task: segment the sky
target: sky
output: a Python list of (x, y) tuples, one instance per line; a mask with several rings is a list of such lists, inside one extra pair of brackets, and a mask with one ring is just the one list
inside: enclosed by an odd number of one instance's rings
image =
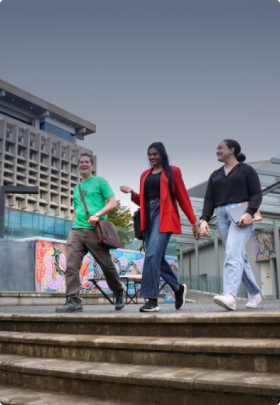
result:
[(121, 203), (135, 209), (129, 198), (118, 190), (124, 184), (138, 190), (141, 173), (148, 168), (147, 149), (152, 142), (159, 141), (164, 143), (172, 164), (181, 168), (187, 188), (206, 180), (212, 171), (220, 167), (215, 154), (218, 143), (229, 137), (238, 141), (249, 162), (269, 159), (280, 152), (280, 4), (278, 0), (47, 0), (3, 0), (0, 4), (0, 78), (85, 119), (97, 125), (97, 132), (86, 137), (82, 144), (97, 154), (97, 174), (107, 179)]

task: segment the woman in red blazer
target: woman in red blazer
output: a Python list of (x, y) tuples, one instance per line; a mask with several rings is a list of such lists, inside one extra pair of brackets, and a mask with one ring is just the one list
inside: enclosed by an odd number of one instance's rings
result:
[(141, 285), (140, 296), (148, 299), (145, 305), (140, 308), (140, 312), (151, 312), (160, 310), (157, 302), (160, 278), (161, 277), (169, 284), (175, 293), (176, 301), (175, 306), (178, 310), (184, 305), (187, 291), (186, 284), (179, 285), (178, 279), (170, 266), (165, 259), (165, 252), (172, 233), (182, 234), (177, 201), (193, 226), (192, 228), (195, 239), (199, 239), (200, 235), (196, 222), (196, 218), (186, 189), (183, 181), (181, 172), (179, 168), (174, 166), (169, 166), (169, 160), (164, 145), (160, 142), (154, 142), (148, 149), (148, 157), (152, 167), (141, 175), (140, 186), (140, 194), (138, 194), (131, 188), (124, 186), (119, 187), (123, 193), (131, 193), (131, 197), (133, 202), (140, 206), (141, 222), (141, 230), (145, 232), (146, 252)]

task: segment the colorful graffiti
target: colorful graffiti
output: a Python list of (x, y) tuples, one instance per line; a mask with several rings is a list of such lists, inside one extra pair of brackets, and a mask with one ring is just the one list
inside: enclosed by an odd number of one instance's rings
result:
[[(66, 249), (65, 243), (60, 243), (51, 241), (39, 240), (37, 242), (36, 284), (36, 292), (65, 292)], [(145, 256), (137, 252), (122, 250), (110, 250), (112, 260), (119, 274), (123, 275), (130, 274), (137, 275), (142, 274)], [(98, 289), (89, 280), (92, 278), (103, 278), (103, 271), (89, 252), (83, 259), (82, 265), (80, 271), (80, 282), (81, 284), (80, 293), (99, 293)], [(167, 284), (162, 291), (165, 295), (165, 302), (174, 302), (174, 293)], [(178, 271), (178, 263), (177, 258), (169, 257), (165, 257), (175, 274), (177, 275)], [(100, 281), (98, 284), (108, 293), (112, 292), (105, 281)], [(131, 293), (134, 288), (134, 283), (129, 283), (128, 288)], [(137, 289), (141, 286), (136, 285)]]
[(254, 258), (255, 262), (258, 261), (269, 260), (270, 258), (274, 258), (276, 257), (275, 250), (275, 245), (274, 234), (273, 232), (269, 234), (265, 233), (263, 233), (254, 236), (253, 240), (254, 254)]

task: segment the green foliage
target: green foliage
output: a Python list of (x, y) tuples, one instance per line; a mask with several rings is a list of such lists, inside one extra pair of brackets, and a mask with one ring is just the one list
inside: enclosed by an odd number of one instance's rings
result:
[(120, 200), (117, 200), (117, 208), (110, 213), (108, 215), (108, 220), (113, 223), (116, 227), (121, 241), (122, 247), (123, 248), (124, 248), (130, 243), (131, 243), (135, 236), (134, 235), (133, 224), (132, 220), (133, 216), (129, 208), (121, 204)]
[(110, 213), (108, 215), (108, 220), (114, 224), (115, 226), (123, 228), (132, 228), (133, 225), (132, 220), (133, 216), (129, 208), (121, 204), (120, 200), (117, 200), (117, 208)]

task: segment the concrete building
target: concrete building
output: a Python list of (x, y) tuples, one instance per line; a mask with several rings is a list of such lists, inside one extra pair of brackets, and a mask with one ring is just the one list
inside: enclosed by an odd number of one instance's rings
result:
[[(85, 120), (12, 85), (0, 80), (0, 184), (8, 186), (38, 186), (40, 191), (39, 195), (7, 195), (6, 206), (21, 210), (70, 218), (73, 212), (73, 191), (75, 186), (79, 181), (78, 160), (82, 152), (86, 152), (93, 156), (93, 152), (77, 144), (77, 139), (83, 140), (85, 136), (90, 135), (96, 132), (96, 126)], [(95, 166), (96, 175), (96, 156), (94, 156)]]

